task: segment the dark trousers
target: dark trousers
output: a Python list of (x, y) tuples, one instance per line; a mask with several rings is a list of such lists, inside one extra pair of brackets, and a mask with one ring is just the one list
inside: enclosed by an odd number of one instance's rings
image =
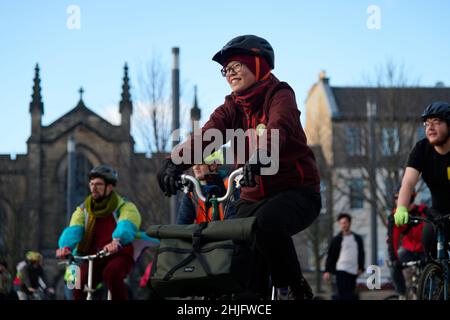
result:
[[(111, 291), (112, 299), (115, 300), (124, 300), (128, 299), (128, 295), (127, 288), (124, 282), (125, 277), (129, 274), (134, 264), (133, 256), (125, 254), (114, 254), (105, 258), (94, 260), (93, 271), (93, 289), (102, 281), (105, 283), (106, 289)], [(81, 289), (73, 289), (73, 296), (74, 300), (81, 300), (86, 299), (86, 293), (83, 292), (83, 289), (88, 280), (88, 262), (81, 264)]]
[(302, 275), (300, 265), (291, 236), (305, 229), (310, 226), (320, 213), (321, 205), (320, 194), (309, 188), (305, 188), (294, 189), (281, 192), (258, 202), (252, 202), (242, 199), (238, 200), (236, 204), (237, 214), (237, 218), (256, 216), (257, 225), (256, 236), (256, 248), (260, 256), (256, 258), (259, 262), (257, 262), (258, 270), (254, 273), (259, 275), (259, 280), (253, 281), (263, 287), (267, 284), (263, 277), (269, 271), (273, 284), (277, 287), (285, 287), (291, 285), (295, 279)]
[(336, 271), (336, 283), (338, 295), (337, 298), (340, 300), (354, 300), (355, 298), (355, 292), (356, 282), (357, 276), (346, 272), (344, 271)]

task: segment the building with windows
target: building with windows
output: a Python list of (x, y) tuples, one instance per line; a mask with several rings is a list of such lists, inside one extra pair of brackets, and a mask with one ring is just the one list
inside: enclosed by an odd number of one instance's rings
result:
[[(450, 88), (441, 85), (433, 87), (332, 87), (325, 73), (321, 72), (318, 80), (310, 89), (305, 103), (306, 121), (305, 129), (309, 144), (314, 146), (315, 150), (320, 149), (324, 160), (320, 165), (320, 172), (329, 172), (325, 192), (328, 214), (334, 218), (341, 212), (349, 212), (353, 218), (353, 230), (363, 236), (366, 252), (366, 265), (371, 265), (371, 210), (372, 190), (376, 190), (375, 200), (377, 212), (377, 253), (379, 265), (386, 257), (386, 231), (385, 224), (387, 216), (393, 208), (393, 195), (401, 180), (409, 152), (417, 141), (425, 136), (420, 117), (421, 113), (429, 103), (436, 101), (450, 101)], [(423, 201), (430, 196), (424, 189), (420, 194)], [(334, 223), (334, 234), (338, 231), (336, 223)], [(420, 197), (415, 201), (421, 201)]]

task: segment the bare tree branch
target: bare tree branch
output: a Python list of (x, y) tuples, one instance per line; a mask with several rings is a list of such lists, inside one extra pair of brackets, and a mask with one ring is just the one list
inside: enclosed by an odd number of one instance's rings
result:
[[(340, 129), (336, 131), (339, 141), (343, 141), (347, 150), (343, 150), (340, 154), (346, 169), (337, 173), (338, 180), (345, 181), (344, 185), (335, 185), (336, 189), (347, 196), (351, 196), (348, 186), (353, 178), (362, 178), (366, 189), (371, 183), (375, 183), (378, 214), (385, 226), (387, 222), (387, 213), (394, 207), (393, 196), (395, 190), (400, 183), (403, 173), (404, 164), (412, 147), (417, 139), (419, 125), (411, 120), (410, 107), (416, 98), (412, 90), (404, 90), (418, 85), (418, 80), (410, 81), (404, 65), (395, 63), (391, 58), (385, 64), (376, 67), (374, 77), (364, 76), (367, 86), (364, 94), (367, 101), (374, 101), (377, 106), (377, 111), (375, 128), (377, 163), (376, 176), (375, 181), (371, 181), (370, 174), (370, 162), (368, 158), (370, 153), (368, 121), (365, 116), (348, 119), (344, 125), (353, 127), (360, 135), (361, 150), (350, 150), (355, 142), (351, 142), (342, 122)], [(373, 201), (372, 195), (367, 192), (360, 193), (367, 203)], [(362, 108), (366, 106), (359, 106), (355, 99), (355, 106)]]
[(148, 63), (144, 65), (138, 76), (139, 100), (137, 114), (137, 125), (147, 149), (149, 153), (156, 152), (162, 152), (166, 151), (168, 141), (170, 136), (171, 124), (171, 114), (170, 97), (167, 88), (167, 69), (162, 62), (160, 55), (153, 54)]

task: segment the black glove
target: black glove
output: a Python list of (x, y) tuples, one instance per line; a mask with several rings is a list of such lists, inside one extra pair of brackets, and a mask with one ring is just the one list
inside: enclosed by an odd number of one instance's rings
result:
[(158, 183), (161, 189), (165, 194), (167, 196), (176, 195), (178, 188), (178, 182), (180, 179), (180, 177), (183, 172), (178, 166), (174, 164), (170, 158), (163, 160), (162, 165), (157, 174)]
[[(241, 186), (246, 187), (254, 187), (256, 184), (255, 176), (260, 175), (261, 175), (261, 168), (268, 167), (270, 166), (270, 164), (266, 164), (266, 165), (263, 164), (259, 161), (260, 157), (259, 155), (260, 151), (258, 150), (256, 151), (255, 151), (251, 158), (244, 164), (243, 169), (242, 178), (239, 182)], [(256, 162), (255, 160), (256, 157)]]

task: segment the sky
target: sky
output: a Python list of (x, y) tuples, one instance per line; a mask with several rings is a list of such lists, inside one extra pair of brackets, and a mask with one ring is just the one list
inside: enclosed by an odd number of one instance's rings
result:
[[(194, 85), (198, 86), (198, 100), (202, 113), (202, 123), (208, 119), (210, 113), (223, 102), (230, 89), (220, 74), (220, 66), (210, 59), (232, 37), (244, 34), (253, 34), (266, 38), (275, 49), (275, 76), (293, 86), (300, 111), (304, 112), (304, 103), (310, 88), (317, 81), (319, 72), (325, 70), (332, 86), (347, 86), (364, 85), (364, 75), (371, 75), (377, 67), (389, 60), (404, 66), (407, 74), (424, 86), (433, 86), (440, 80), (450, 87), (450, 2), (437, 0), (424, 1), (412, 0), (295, 1), (291, 0), (206, 1), (202, 0), (180, 1), (171, 0), (159, 1), (65, 0), (14, 1), (0, 0), (0, 154), (23, 154), (27, 152), (26, 142), (31, 132), (31, 118), (29, 113), (35, 64), (39, 62), (44, 112), (42, 125), (49, 125), (76, 106), (79, 99), (78, 89), (82, 86), (85, 90), (83, 99), (88, 108), (113, 122), (117, 120), (117, 113), (121, 90), (124, 63), (128, 62), (132, 96), (135, 106), (141, 100), (137, 87), (144, 64), (157, 56), (167, 71), (168, 88), (170, 92), (170, 71), (172, 67), (172, 47), (180, 47), (180, 76), (182, 87), (181, 104), (190, 107), (193, 101)], [(143, 151), (143, 145), (137, 140), (136, 151)], [(140, 139), (133, 128), (135, 139)]]

